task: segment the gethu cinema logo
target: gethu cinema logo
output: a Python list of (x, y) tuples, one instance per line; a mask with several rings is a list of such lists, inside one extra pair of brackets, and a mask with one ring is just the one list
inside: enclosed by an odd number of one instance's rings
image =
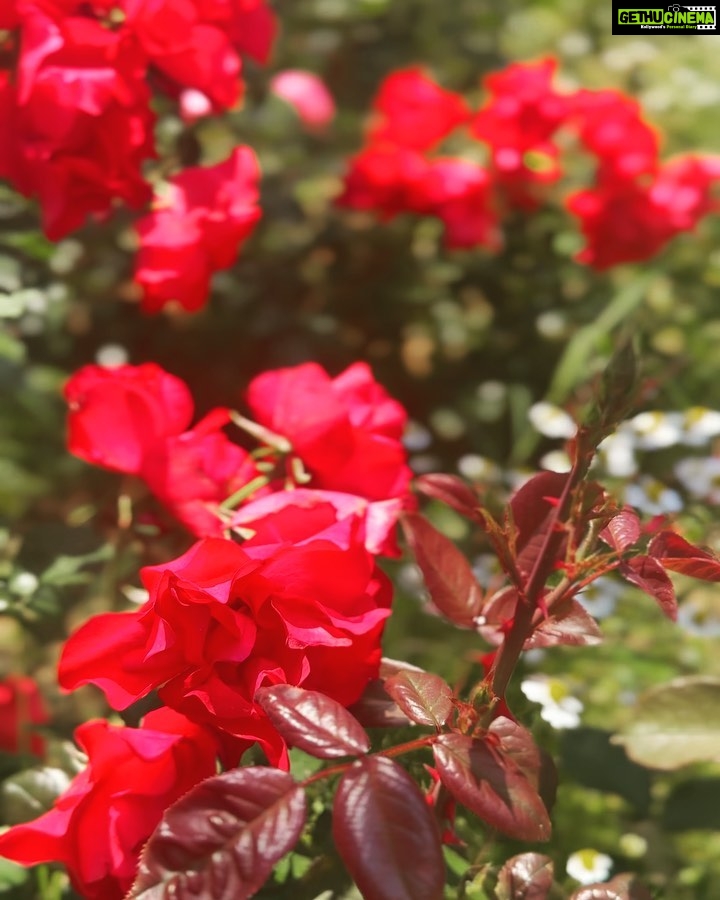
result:
[(675, 4), (666, 10), (660, 9), (622, 9), (618, 11), (618, 23), (624, 25), (660, 25), (689, 28), (701, 26), (710, 27), (715, 27), (715, 7), (708, 7), (688, 8)]

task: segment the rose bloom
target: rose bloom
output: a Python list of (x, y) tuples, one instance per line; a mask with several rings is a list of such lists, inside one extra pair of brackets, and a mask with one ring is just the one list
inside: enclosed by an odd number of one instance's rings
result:
[(382, 500), (407, 495), (411, 475), (402, 441), (407, 415), (403, 407), (376, 382), (368, 365), (357, 362), (332, 379), (317, 363), (308, 363), (294, 367), (265, 372), (253, 379), (247, 390), (248, 403), (257, 421), (274, 432), (287, 438), (312, 477), (311, 487), (354, 494), (372, 500)]
[(223, 527), (215, 512), (219, 504), (257, 474), (254, 464), (246, 451), (231, 441), (222, 430), (229, 422), (228, 409), (217, 408), (190, 429), (194, 406), (191, 394), (183, 381), (151, 362), (139, 366), (123, 365), (111, 369), (95, 365), (84, 366), (66, 382), (64, 393), (69, 406), (68, 429), (68, 448), (73, 454), (90, 463), (116, 471), (140, 477), (172, 514), (197, 536), (220, 535)]
[(143, 569), (140, 577), (150, 596), (146, 604), (133, 613), (106, 613), (89, 619), (65, 644), (59, 668), (60, 684), (69, 689), (91, 682), (103, 690), (114, 709), (123, 709), (156, 688), (163, 702), (199, 722), (206, 722), (245, 742), (258, 741), (272, 764), (287, 765), (285, 747), (253, 700), (258, 688), (267, 684), (288, 683), (323, 692), (347, 706), (359, 699), (368, 681), (377, 674), (381, 654), (380, 640), (392, 596), (390, 584), (358, 537), (361, 518), (325, 530), (322, 535), (303, 538), (301, 518), (294, 510), (285, 511), (290, 523), (285, 529), (276, 521), (271, 534), (241, 547), (228, 540), (207, 538), (170, 563)]
[(140, 174), (143, 161), (154, 155), (154, 116), (149, 107), (150, 94), (145, 83), (146, 63), (143, 55), (127, 31), (113, 32), (93, 19), (69, 15), (55, 20), (35, 5), (22, 6), (24, 16), (16, 85), (5, 79), (0, 80), (0, 114), (5, 146), (0, 153), (0, 176), (8, 179), (22, 194), (39, 198), (44, 232), (54, 241), (82, 225), (89, 214), (107, 215), (116, 198), (135, 208), (149, 201), (152, 192)]
[(234, 263), (241, 245), (252, 232), (261, 214), (258, 204), (259, 167), (253, 151), (247, 147), (237, 147), (228, 159), (215, 166), (187, 168), (169, 180), (167, 200), (158, 202), (156, 209), (136, 223), (140, 244), (136, 262), (135, 279), (143, 289), (143, 309), (148, 312), (159, 312), (168, 302), (175, 301), (188, 311), (198, 311), (206, 302), (213, 272), (229, 268)]
[(28, 676), (10, 675), (0, 681), (0, 749), (12, 753), (29, 751), (39, 756), (44, 752), (44, 741), (41, 736), (33, 732), (33, 726), (42, 726), (50, 720), (42, 697), (34, 680)]
[(102, 720), (93, 720), (79, 726), (75, 733), (76, 742), (88, 757), (87, 767), (74, 778), (67, 791), (59, 797), (52, 809), (34, 821), (15, 826), (0, 836), (0, 855), (26, 865), (48, 862), (59, 862), (66, 866), (73, 888), (87, 900), (122, 900), (133, 883), (140, 851), (170, 805), (203, 779), (215, 774), (217, 746), (209, 732), (170, 710), (161, 709), (147, 714), (140, 729), (116, 726)]

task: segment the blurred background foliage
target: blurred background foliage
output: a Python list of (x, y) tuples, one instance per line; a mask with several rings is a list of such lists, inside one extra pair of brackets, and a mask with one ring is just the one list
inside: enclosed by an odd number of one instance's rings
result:
[[(71, 458), (64, 449), (64, 407), (59, 391), (66, 376), (81, 365), (125, 351), (131, 363), (153, 360), (189, 382), (200, 413), (215, 405), (237, 406), (248, 379), (262, 369), (314, 359), (335, 373), (356, 359), (366, 359), (389, 391), (404, 402), (415, 424), (408, 441), (416, 470), (462, 471), (501, 492), (561, 441), (541, 437), (528, 422), (528, 408), (543, 398), (571, 408), (587, 398), (583, 385), (605, 366), (621, 331), (634, 333), (641, 350), (647, 409), (674, 411), (700, 405), (720, 410), (720, 217), (706, 219), (697, 233), (681, 236), (653, 261), (599, 274), (573, 261), (582, 239), (560, 200), (583, 176), (572, 168), (546, 208), (508, 223), (504, 251), (445, 252), (439, 223), (406, 216), (382, 225), (372, 216), (335, 209), (346, 158), (360, 147), (366, 111), (381, 79), (393, 69), (419, 61), (442, 83), (480, 102), (480, 77), (510, 61), (557, 55), (562, 83), (570, 87), (618, 87), (635, 95), (664, 136), (664, 152), (719, 151), (720, 39), (714, 36), (612, 37), (610, 4), (578, 0), (453, 0), (276, 0), (283, 28), (270, 69), (246, 66), (246, 105), (235, 114), (185, 128), (170, 106), (159, 110), (163, 167), (218, 161), (239, 141), (255, 148), (264, 170), (261, 223), (232, 270), (216, 275), (210, 305), (198, 315), (142, 316), (132, 279), (133, 235), (124, 212), (53, 246), (38, 233), (36, 209), (5, 188), (0, 195), (0, 605), (0, 674), (22, 670), (36, 675), (53, 709), (53, 734), (68, 739), (79, 720), (107, 712), (97, 693), (60, 696), (53, 667), (66, 632), (94, 611), (127, 606), (141, 564), (160, 561), (185, 549), (181, 535), (144, 528), (138, 488)], [(562, 648), (529, 656), (524, 672), (547, 675), (584, 706), (579, 729), (554, 730), (516, 687), (515, 705), (559, 763), (560, 783), (551, 853), (561, 882), (569, 854), (589, 847), (611, 856), (616, 870), (636, 870), (666, 900), (716, 900), (720, 874), (720, 771), (710, 763), (662, 775), (633, 764), (608, 738), (629, 719), (638, 693), (680, 674), (719, 674), (720, 597), (715, 586), (678, 584), (691, 615), (674, 628), (640, 592), (626, 591), (603, 620), (606, 643), (596, 648)], [(412, 566), (391, 566), (398, 585), (397, 609), (387, 632), (386, 652), (461, 682), (478, 673), (478, 637), (454, 630), (421, 609), (422, 593)], [(289, 107), (267, 93), (273, 70), (308, 68), (324, 77), (339, 107), (338, 118), (326, 135), (304, 134)], [(683, 500), (678, 516), (688, 537), (716, 547), (720, 540), (714, 509), (679, 486), (672, 466), (689, 450), (673, 447), (640, 454), (640, 476), (653, 475)], [(457, 832), (469, 846), (448, 851), (453, 881), (449, 896), (461, 896), (468, 866), (497, 862), (524, 848), (489, 841), (477, 822), (460, 819)], [(484, 566), (483, 547), (454, 513), (431, 509), (438, 524)], [(0, 896), (33, 896), (17, 869), (0, 869)], [(140, 513), (129, 528), (118, 514), (118, 497), (130, 491)], [(46, 872), (40, 877), (39, 897), (60, 897), (64, 887)], [(5, 821), (12, 821), (20, 790), (3, 792)], [(4, 774), (23, 769), (28, 760), (4, 760)], [(478, 879), (464, 889), (467, 897), (485, 897)]]

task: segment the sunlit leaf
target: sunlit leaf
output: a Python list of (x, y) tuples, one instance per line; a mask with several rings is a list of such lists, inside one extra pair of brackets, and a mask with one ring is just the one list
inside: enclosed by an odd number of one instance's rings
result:
[(693, 545), (676, 533), (668, 531), (662, 531), (655, 536), (648, 546), (648, 555), (659, 560), (664, 568), (703, 580), (714, 582), (720, 581), (720, 558), (709, 552)]
[(440, 728), (447, 720), (453, 708), (452, 702), (453, 692), (449, 685), (440, 677), (431, 673), (406, 671), (393, 676), (385, 681), (384, 686), (386, 691), (396, 702), (402, 711), (413, 721), (419, 724)]
[(548, 813), (538, 791), (541, 758), (529, 732), (507, 719), (496, 719), (488, 734), (481, 739), (455, 733), (440, 735), (433, 747), (437, 769), (443, 783), (456, 799), (490, 825), (503, 833), (520, 840), (548, 840), (551, 828)]
[(523, 853), (509, 859), (502, 867), (498, 875), (498, 881), (495, 889), (497, 900), (547, 900), (554, 896), (559, 896), (557, 886), (554, 882), (552, 861), (549, 857), (535, 853)]
[(625, 507), (609, 521), (605, 528), (601, 531), (600, 536), (607, 544), (617, 551), (621, 552), (635, 544), (640, 536), (641, 530), (639, 517), (633, 509)]
[(325, 759), (359, 755), (368, 751), (370, 742), (362, 726), (352, 714), (336, 701), (324, 694), (285, 684), (279, 684), (260, 688), (256, 694), (256, 699), (276, 729), (288, 743), (314, 756)]
[(638, 555), (622, 563), (618, 569), (619, 573), (627, 580), (655, 599), (665, 615), (674, 622), (677, 618), (677, 602), (673, 585), (663, 566), (655, 559), (649, 556)]
[(573, 893), (570, 900), (652, 900), (652, 896), (648, 889), (640, 883), (636, 876), (629, 874), (620, 874), (608, 882), (584, 886)]
[(482, 590), (475, 577), (468, 561), (454, 543), (418, 514), (407, 514), (402, 518), (403, 527), (407, 540), (424, 577), (427, 589), (433, 602), (440, 612), (456, 625), (469, 628), (473, 626), (482, 605)]
[(705, 677), (683, 677), (651, 689), (640, 697), (626, 726), (612, 741), (623, 745), (630, 758), (648, 767), (670, 770), (695, 762), (720, 761), (720, 679)]
[(340, 781), (333, 805), (333, 834), (338, 851), (365, 900), (441, 900), (444, 890), (445, 870), (439, 835), (433, 814), (417, 785), (402, 767), (389, 758), (374, 756), (357, 761)]
[(479, 498), (473, 489), (460, 478), (453, 475), (441, 473), (432, 473), (418, 476), (414, 482), (415, 487), (426, 496), (444, 503), (462, 515), (472, 519), (476, 517), (479, 502)]
[(273, 768), (249, 767), (229, 771), (204, 781), (169, 808), (143, 851), (137, 878), (129, 897), (139, 900), (228, 900), (245, 900), (257, 892), (269, 876), (275, 863), (294, 847), (305, 823), (306, 807), (304, 791), (289, 774)]

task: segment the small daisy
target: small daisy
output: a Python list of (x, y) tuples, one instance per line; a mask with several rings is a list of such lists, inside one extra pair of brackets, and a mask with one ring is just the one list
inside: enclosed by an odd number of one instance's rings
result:
[(648, 476), (642, 476), (637, 483), (626, 485), (624, 491), (625, 502), (636, 509), (650, 516), (664, 515), (679, 512), (683, 507), (683, 502), (679, 493), (673, 489), (668, 487), (659, 481)]
[(562, 450), (554, 450), (545, 454), (539, 461), (540, 467), (548, 471), (559, 473), (565, 473), (571, 471), (572, 467), (571, 461), (567, 453)]
[(636, 447), (643, 450), (659, 449), (676, 445), (681, 442), (683, 435), (684, 417), (682, 413), (673, 412), (647, 411), (639, 414), (632, 418), (627, 424), (634, 434)]
[(683, 443), (689, 446), (701, 446), (705, 444), (712, 438), (720, 434), (720, 411), (713, 410), (702, 407), (692, 407), (683, 413), (683, 434), (682, 439)]
[(544, 436), (550, 438), (570, 438), (574, 436), (577, 430), (577, 425), (568, 413), (553, 404), (544, 401), (533, 404), (528, 411), (528, 418), (535, 429)]
[(606, 881), (612, 869), (613, 861), (611, 857), (592, 848), (588, 848), (577, 851), (569, 856), (566, 865), (566, 871), (569, 876), (582, 884), (587, 885)]
[(601, 462), (609, 475), (620, 478), (630, 477), (636, 474), (639, 469), (635, 455), (635, 441), (633, 436), (629, 431), (619, 430), (603, 440), (598, 447)]
[(527, 699), (541, 706), (541, 718), (557, 729), (570, 729), (577, 728), (580, 724), (580, 714), (584, 708), (582, 702), (577, 698), (572, 696), (563, 681), (539, 674), (530, 676), (521, 682), (520, 688)]
[(720, 457), (691, 457), (679, 461), (675, 466), (675, 474), (682, 486), (693, 496), (704, 499), (714, 504), (720, 503)]

